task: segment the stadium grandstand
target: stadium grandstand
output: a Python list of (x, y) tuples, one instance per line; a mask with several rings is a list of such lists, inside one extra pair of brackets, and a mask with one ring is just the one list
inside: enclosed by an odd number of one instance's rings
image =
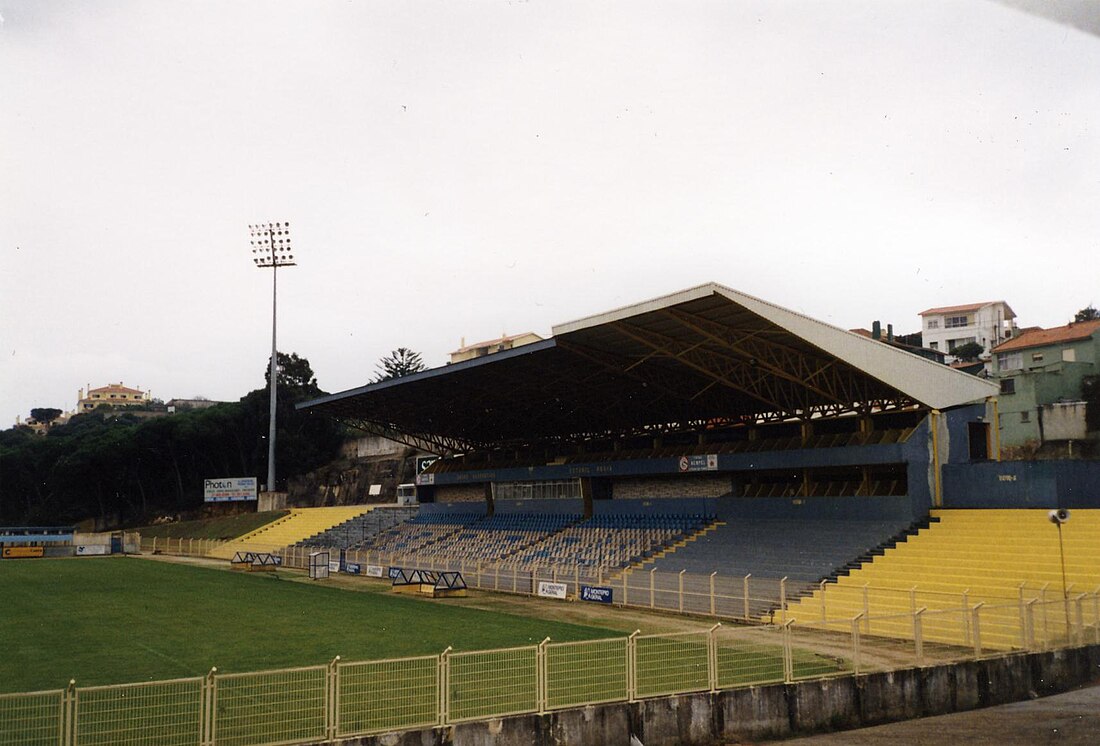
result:
[(791, 578), (804, 586), (840, 577), (929, 525), (931, 510), (945, 507), (944, 476), (950, 467), (997, 461), (999, 450), (995, 384), (714, 283), (556, 326), (546, 340), (304, 402), (299, 407), (441, 457), (417, 477), (418, 514), (403, 523), (336, 542), (341, 548), (400, 554), (412, 562), (493, 561), (528, 567), (598, 565), (607, 572), (653, 569)]

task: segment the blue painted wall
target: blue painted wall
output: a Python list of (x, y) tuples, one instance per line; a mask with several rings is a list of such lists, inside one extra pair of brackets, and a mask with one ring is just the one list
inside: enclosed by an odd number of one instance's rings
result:
[(1014, 461), (1010, 462), (988, 462), (944, 465), (944, 507), (959, 508), (1100, 508), (1100, 461)]

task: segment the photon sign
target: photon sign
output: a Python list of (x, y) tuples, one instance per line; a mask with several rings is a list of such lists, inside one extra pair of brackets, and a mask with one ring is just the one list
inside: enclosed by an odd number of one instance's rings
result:
[(204, 502), (223, 502), (253, 500), (257, 500), (257, 481), (255, 477), (246, 477), (244, 478), (232, 478), (208, 479), (204, 480)]

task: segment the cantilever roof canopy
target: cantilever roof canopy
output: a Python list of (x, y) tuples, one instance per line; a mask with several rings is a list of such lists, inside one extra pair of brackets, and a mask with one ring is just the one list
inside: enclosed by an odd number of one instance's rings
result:
[(326, 414), (363, 429), (437, 452), (548, 441), (567, 441), (602, 435), (692, 429), (714, 421), (771, 421), (820, 417), (912, 407), (945, 408), (984, 400), (997, 394), (997, 385), (713, 283), (554, 327), (552, 338), (492, 355), (299, 403), (299, 408)]

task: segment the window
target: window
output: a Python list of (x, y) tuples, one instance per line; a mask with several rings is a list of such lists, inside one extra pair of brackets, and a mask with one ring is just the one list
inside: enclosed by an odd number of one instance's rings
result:
[(1021, 411), (1020, 414), (1020, 423), (1026, 423), (1030, 422), (1030, 417), (1028, 411)]
[(1030, 356), (1033, 363), (1039, 363), (1043, 362), (1044, 357), (1044, 353), (1034, 353)]
[(1000, 393), (1005, 394), (1015, 394), (1015, 379), (1009, 378), (1000, 380)]
[(971, 343), (976, 343), (976, 337), (968, 337), (966, 338), (952, 339), (948, 341), (948, 351), (952, 352), (956, 349), (954, 348)]
[(1018, 370), (1022, 368), (1022, 354), (1018, 352), (1014, 353), (1001, 353), (997, 355), (998, 365), (998, 370), (1002, 371), (1013, 370)]
[(951, 316), (945, 317), (945, 328), (959, 328), (969, 326), (969, 317), (965, 315), (962, 316)]
[(939, 319), (927, 319), (927, 329), (938, 329), (940, 325)]
[(939, 348), (939, 343), (934, 341), (929, 343), (929, 348), (933, 350), (938, 350)]
[(1062, 350), (1062, 362), (1076, 362), (1075, 348), (1069, 347)]

